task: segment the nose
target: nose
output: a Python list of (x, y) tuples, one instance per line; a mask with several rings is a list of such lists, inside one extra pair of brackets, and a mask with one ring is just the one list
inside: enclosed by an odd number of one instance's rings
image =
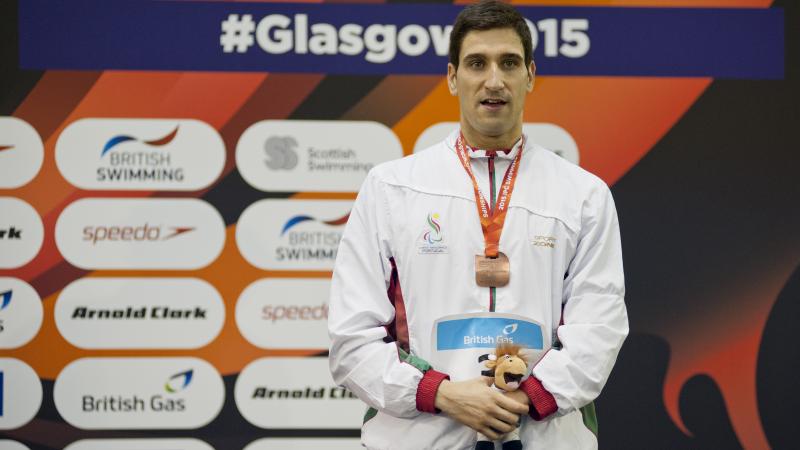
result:
[(497, 64), (493, 64), (490, 70), (489, 69), (488, 77), (485, 83), (485, 87), (490, 90), (495, 91), (503, 89), (504, 83), (502, 77), (502, 72)]

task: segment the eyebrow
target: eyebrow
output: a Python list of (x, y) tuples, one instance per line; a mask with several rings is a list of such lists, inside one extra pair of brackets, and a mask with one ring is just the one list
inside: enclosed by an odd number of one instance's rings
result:
[[(482, 53), (472, 53), (464, 56), (463, 60), (465, 61), (477, 59), (486, 59), (486, 55)], [(519, 54), (515, 53), (505, 53), (500, 55), (500, 59), (504, 59), (511, 58), (519, 61), (523, 61), (523, 57)]]

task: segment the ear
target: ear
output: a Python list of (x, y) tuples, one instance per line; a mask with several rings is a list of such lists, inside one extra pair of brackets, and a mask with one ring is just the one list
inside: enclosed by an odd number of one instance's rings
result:
[(489, 369), (495, 369), (496, 365), (497, 367), (497, 362), (494, 360), (488, 360), (485, 362), (485, 366)]
[(457, 69), (452, 63), (448, 63), (447, 74), (448, 89), (451, 95), (456, 96), (457, 94), (457, 88), (456, 77)]
[(530, 92), (534, 89), (536, 68), (535, 62), (532, 59), (531, 62), (528, 68), (528, 76), (527, 91)]

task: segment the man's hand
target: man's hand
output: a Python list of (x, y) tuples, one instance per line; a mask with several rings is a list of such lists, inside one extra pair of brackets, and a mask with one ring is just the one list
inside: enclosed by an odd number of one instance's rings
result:
[(455, 420), (483, 434), (493, 440), (499, 439), (502, 435), (513, 430), (517, 426), (520, 415), (528, 413), (528, 407), (524, 404), (510, 398), (490, 387), (493, 382), (493, 377), (481, 377), (475, 379), (459, 382), (443, 381), (439, 386), (435, 400), (435, 407), (442, 411)]

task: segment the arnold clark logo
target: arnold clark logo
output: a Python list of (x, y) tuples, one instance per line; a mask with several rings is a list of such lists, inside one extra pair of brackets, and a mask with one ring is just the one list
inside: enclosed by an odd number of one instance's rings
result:
[(30, 422), (39, 410), (43, 394), (41, 383), (37, 374), (29, 365), (20, 360), (12, 358), (0, 358), (0, 430), (6, 430), (18, 428)]
[(323, 201), (266, 199), (254, 203), (243, 212), (237, 224), (236, 233), (237, 246), (244, 257), (250, 264), (265, 270), (332, 270), (343, 231), (353, 205), (353, 201)]
[(96, 190), (164, 190), (187, 191), (205, 188), (215, 181), (223, 171), (225, 160), (224, 143), (216, 130), (206, 123), (192, 119), (144, 119), (88, 118), (71, 123), (60, 135), (56, 144), (56, 163), (63, 176), (72, 184), (83, 189)]
[(44, 155), (43, 143), (39, 135), (31, 125), (19, 118), (6, 116), (0, 118), (0, 189), (12, 189), (20, 187), (31, 181), (37, 174), (42, 166)]
[(79, 200), (67, 206), (57, 220), (55, 233), (56, 245), (68, 262), (83, 269), (198, 269), (210, 264), (222, 251), (225, 239), (225, 225), (219, 213), (207, 202), (197, 199), (126, 199), (89, 198)]
[[(366, 406), (353, 394), (342, 387), (335, 385), (330, 374), (327, 358), (279, 358), (260, 358), (244, 368), (237, 379), (234, 390), (237, 407), (246, 420), (260, 428), (289, 429), (359, 429)], [(276, 374), (291, 374), (291, 376), (276, 376)]]
[(11, 269), (23, 266), (31, 261), (40, 251), (44, 238), (44, 228), (40, 217), (34, 208), (24, 201), (14, 197), (0, 197), (0, 269)]
[(54, 397), (56, 408), (65, 420), (73, 426), (84, 429), (192, 429), (204, 426), (218, 415), (224, 402), (224, 386), (220, 375), (208, 362), (195, 358), (82, 358), (71, 363), (58, 375), (54, 388)]
[[(576, 142), (566, 130), (558, 125), (547, 123), (523, 123), (523, 132), (533, 144), (537, 144), (557, 154), (567, 160), (577, 165), (580, 161), (580, 155)], [(458, 129), (458, 122), (440, 122), (429, 127), (420, 134), (414, 146), (414, 153), (421, 151), (444, 140), (449, 134)]]
[(87, 439), (74, 442), (63, 449), (66, 450), (167, 450), (214, 450), (211, 446), (200, 440), (194, 439), (172, 438), (165, 439)]
[(38, 332), (42, 323), (43, 315), (43, 309), (41, 300), (37, 292), (27, 283), (19, 279), (7, 277), (0, 277), (0, 349), (11, 349), (20, 347), (28, 343)]
[(327, 192), (356, 192), (370, 169), (379, 163), (403, 157), (402, 145), (391, 129), (377, 122), (363, 121), (314, 121), (268, 120), (255, 123), (243, 133), (237, 145), (236, 154), (237, 167), (245, 180), (256, 189), (271, 192), (295, 192), (304, 191)]
[(225, 308), (220, 293), (209, 283), (199, 278), (121, 278), (93, 277), (76, 280), (61, 291), (55, 305), (55, 319), (58, 330), (66, 340), (77, 347), (85, 349), (192, 349), (201, 347), (212, 341), (220, 332), (224, 324)]
[(265, 278), (254, 282), (243, 291), (236, 304), (236, 322), (241, 333), (250, 343), (261, 348), (272, 349), (328, 349), (330, 345), (327, 329), (328, 301), (330, 290), (330, 279)]

